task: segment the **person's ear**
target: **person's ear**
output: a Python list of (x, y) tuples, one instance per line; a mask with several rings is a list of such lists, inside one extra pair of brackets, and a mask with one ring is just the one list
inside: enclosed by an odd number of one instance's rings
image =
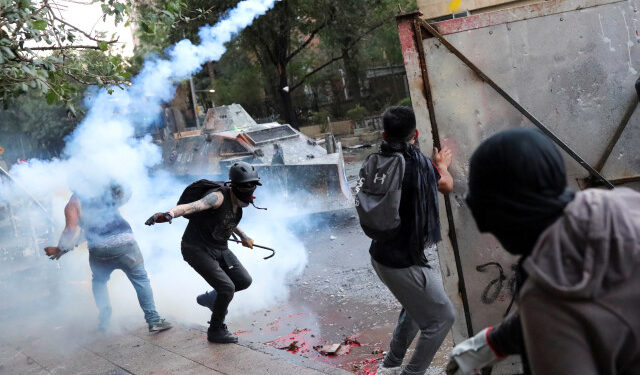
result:
[(386, 141), (387, 140), (387, 136), (386, 132), (383, 131), (382, 134), (382, 139)]

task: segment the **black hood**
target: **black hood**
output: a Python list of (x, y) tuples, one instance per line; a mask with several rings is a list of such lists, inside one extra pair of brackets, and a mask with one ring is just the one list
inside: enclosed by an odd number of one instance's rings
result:
[(565, 165), (558, 148), (540, 131), (519, 128), (501, 132), (489, 138), (481, 144), (471, 157), (467, 201), (479, 230), (495, 235), (505, 249), (514, 255), (526, 255), (530, 254), (540, 234), (562, 215), (564, 207), (573, 199), (574, 193), (567, 189)]

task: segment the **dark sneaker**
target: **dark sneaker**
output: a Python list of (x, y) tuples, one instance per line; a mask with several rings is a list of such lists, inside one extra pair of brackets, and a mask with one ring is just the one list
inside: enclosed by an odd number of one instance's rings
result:
[(213, 306), (217, 297), (217, 291), (213, 290), (200, 295), (196, 298), (198, 304), (204, 307), (206, 307), (213, 311)]
[(164, 319), (159, 319), (159, 320), (152, 322), (148, 323), (149, 331), (150, 332), (159, 332), (167, 330), (171, 328), (172, 328), (172, 324), (168, 322)]
[(238, 343), (238, 338), (230, 332), (228, 331), (227, 326), (223, 324), (224, 325), (218, 326), (210, 326), (207, 333), (207, 338), (209, 342), (216, 343)]

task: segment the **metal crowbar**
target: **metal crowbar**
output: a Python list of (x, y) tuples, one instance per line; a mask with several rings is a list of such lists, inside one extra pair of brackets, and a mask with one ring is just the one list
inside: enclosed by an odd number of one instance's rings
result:
[[(271, 251), (272, 253), (272, 254), (268, 256), (263, 258), (265, 260), (270, 258), (274, 256), (275, 254), (275, 250), (271, 248), (268, 247), (255, 244), (253, 244), (253, 246), (259, 248)], [(230, 241), (242, 244), (242, 241), (238, 240), (234, 238), (229, 238), (229, 242)]]

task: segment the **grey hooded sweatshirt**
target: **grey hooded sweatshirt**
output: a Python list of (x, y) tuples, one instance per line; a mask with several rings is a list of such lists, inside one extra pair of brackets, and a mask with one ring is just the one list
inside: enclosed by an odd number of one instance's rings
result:
[(577, 193), (574, 200), (566, 206), (563, 215), (540, 236), (532, 253), (523, 265), (529, 276), (522, 289), (519, 299), (520, 313), (522, 317), (526, 348), (533, 373), (544, 375), (592, 375), (640, 374), (640, 193), (624, 188), (618, 188), (611, 191), (592, 189)]

